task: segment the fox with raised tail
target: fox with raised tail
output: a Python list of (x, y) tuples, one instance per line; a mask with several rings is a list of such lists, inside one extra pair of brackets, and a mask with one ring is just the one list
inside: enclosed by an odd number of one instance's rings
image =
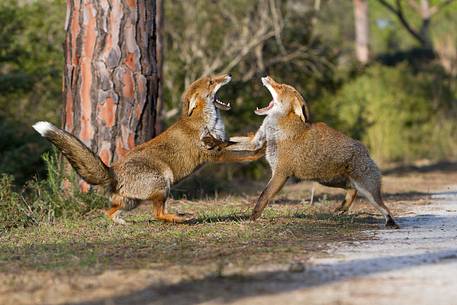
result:
[(283, 186), (289, 177), (295, 177), (301, 179), (315, 181), (327, 186), (342, 188), (347, 190), (345, 199), (338, 210), (343, 213), (348, 211), (358, 192), (365, 196), (385, 217), (387, 227), (399, 228), (388, 208), (384, 204), (381, 192), (381, 175), (380, 171), (363, 144), (329, 127), (323, 123), (311, 123), (308, 107), (303, 98), (297, 90), (291, 86), (278, 83), (268, 76), (262, 78), (262, 82), (272, 95), (272, 100), (267, 107), (255, 110), (255, 114), (266, 116), (255, 136), (235, 139), (250, 145), (253, 150), (266, 146), (266, 158), (271, 168), (272, 176), (266, 187), (258, 199), (250, 219), (254, 220), (258, 218), (268, 203)]
[(192, 83), (182, 96), (183, 107), (180, 119), (169, 128), (153, 139), (132, 149), (122, 158), (109, 167), (102, 162), (100, 158), (73, 135), (47, 122), (39, 122), (32, 126), (38, 132), (54, 144), (62, 153), (81, 177), (88, 183), (94, 185), (101, 185), (110, 195), (111, 207), (105, 214), (115, 222), (121, 224), (126, 224), (120, 215), (123, 210), (128, 210), (133, 208), (143, 201), (152, 201), (155, 219), (170, 222), (182, 222), (188, 219), (166, 212), (166, 202), (171, 186), (193, 173), (197, 168), (207, 162), (231, 162), (255, 160), (261, 157), (263, 153), (240, 152), (226, 151), (220, 143), (228, 143), (224, 125), (219, 109), (230, 110), (230, 104), (221, 102), (216, 95), (218, 90), (232, 79), (230, 75), (222, 75), (215, 77), (204, 77)]

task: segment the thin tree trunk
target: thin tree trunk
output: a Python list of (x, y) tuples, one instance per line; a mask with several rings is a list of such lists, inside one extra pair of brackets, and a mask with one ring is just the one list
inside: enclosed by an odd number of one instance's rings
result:
[[(163, 34), (164, 10), (164, 0), (157, 0), (156, 3), (157, 10), (156, 11), (156, 21), (157, 29), (156, 33), (157, 41), (156, 45), (157, 55), (157, 62), (159, 83), (164, 85), (163, 65), (164, 61), (164, 57)], [(155, 133), (158, 134), (163, 130), (163, 111), (164, 107), (163, 94), (163, 85), (158, 87), (157, 106), (157, 113), (155, 125)]]
[(430, 27), (431, 17), (432, 15), (430, 5), (428, 0), (421, 0), (420, 5), (421, 19), (422, 17), (422, 23), (419, 31), (419, 35), (422, 37), (423, 45), (426, 48), (432, 48), (432, 45), (430, 35)]
[[(146, 141), (153, 137), (156, 114), (155, 110), (159, 85), (156, 58), (156, 0), (67, 0), (67, 15), (65, 25), (66, 34), (65, 47), (64, 89), (65, 107), (63, 113), (63, 127), (76, 136), (101, 157), (102, 161), (109, 165), (122, 156), (135, 145)], [(83, 185), (82, 189), (87, 189), (87, 185)]]
[(354, 10), (355, 37), (355, 43), (356, 57), (359, 62), (365, 65), (369, 60), (370, 56), (369, 37), (369, 25), (368, 4), (368, 0), (353, 0)]

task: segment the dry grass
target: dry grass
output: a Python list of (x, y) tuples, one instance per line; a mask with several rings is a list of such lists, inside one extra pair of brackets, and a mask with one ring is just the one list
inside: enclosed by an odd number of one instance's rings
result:
[[(201, 293), (212, 294), (199, 286), (249, 280), (251, 286), (258, 284), (260, 289), (269, 282), (271, 274), (267, 272), (264, 279), (257, 280), (248, 274), (280, 264), (293, 265), (300, 261), (305, 267), (309, 258), (325, 256), (329, 246), (342, 241), (354, 241), (371, 237), (361, 231), (383, 228), (383, 220), (379, 213), (362, 198), (357, 199), (349, 215), (337, 216), (333, 212), (345, 195), (343, 191), (316, 186), (315, 206), (310, 206), (308, 202), (312, 183), (288, 184), (265, 211), (261, 219), (255, 222), (246, 220), (262, 187), (256, 185), (249, 195), (222, 195), (201, 199), (170, 199), (169, 210), (180, 213), (191, 213), (196, 220), (193, 224), (166, 224), (153, 220), (150, 206), (143, 206), (126, 215), (129, 226), (114, 225), (102, 216), (101, 210), (91, 216), (78, 219), (58, 220), (54, 225), (46, 224), (9, 230), (0, 236), (0, 296), (0, 303), (10, 300), (12, 304), (66, 303), (70, 300), (109, 299), (116, 293), (127, 294), (126, 304), (138, 297), (134, 291), (144, 291), (146, 300), (155, 288), (174, 296), (174, 286), (193, 290), (197, 284)], [(428, 204), (431, 200), (429, 191), (439, 190), (453, 181), (457, 181), (457, 171), (431, 168), (430, 170), (403, 170), (399, 172), (392, 172), (384, 177), (384, 198), (395, 215), (406, 215), (411, 205)], [(282, 272), (273, 284), (286, 283), (290, 276)], [(163, 284), (171, 291), (160, 290)]]
[(263, 263), (284, 262), (294, 259), (304, 259), (325, 249), (328, 242), (354, 239), (358, 231), (374, 226), (371, 219), (362, 215), (336, 216), (329, 210), (335, 206), (326, 202), (313, 207), (290, 201), (281, 196), (280, 204), (273, 204), (264, 214), (261, 220), (254, 222), (246, 220), (250, 207), (249, 200), (243, 197), (227, 197), (217, 200), (203, 200), (195, 202), (182, 201), (171, 201), (172, 209), (194, 213), (197, 223), (178, 225), (161, 223), (153, 220), (148, 206), (141, 207), (125, 218), (131, 223), (127, 226), (114, 225), (102, 216), (97, 216), (92, 219), (70, 220), (60, 221), (53, 225), (44, 224), (29, 228), (12, 230), (0, 238), (2, 249), (0, 256), (0, 271), (10, 273), (33, 270), (40, 271), (48, 270), (61, 272), (98, 273), (111, 269), (167, 268), (176, 265), (189, 265), (202, 266), (214, 263), (228, 263), (238, 266), (245, 266)]
[[(152, 217), (150, 206), (143, 206), (126, 215), (129, 226), (121, 226), (110, 223), (100, 212), (91, 217), (62, 220), (52, 225), (48, 224), (10, 230), (1, 236), (0, 272), (17, 273), (23, 271), (53, 271), (67, 273), (97, 273), (114, 269), (167, 268), (178, 265), (210, 266), (221, 263), (239, 266), (248, 266), (265, 263), (279, 263), (305, 259), (314, 255), (322, 255), (328, 243), (362, 238), (359, 232), (366, 229), (382, 227), (383, 220), (379, 213), (362, 198), (357, 199), (350, 214), (343, 216), (334, 215), (333, 211), (344, 197), (343, 191), (316, 185), (315, 206), (310, 206), (308, 201), (312, 184), (305, 182), (296, 184), (289, 183), (256, 223), (247, 220), (261, 186), (256, 186), (250, 195), (224, 195), (201, 199), (169, 199), (169, 209), (178, 213), (191, 213), (196, 220), (193, 224), (176, 225), (157, 222)], [(429, 191), (443, 185), (456, 178), (457, 174), (433, 167), (429, 170), (403, 169), (384, 177), (384, 197), (394, 214), (405, 213), (408, 206), (401, 203), (426, 204), (430, 201)]]

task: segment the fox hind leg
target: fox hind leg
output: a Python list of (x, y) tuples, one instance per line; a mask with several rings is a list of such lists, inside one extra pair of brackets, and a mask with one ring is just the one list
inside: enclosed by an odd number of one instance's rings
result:
[(124, 197), (120, 195), (116, 194), (112, 194), (110, 199), (111, 203), (111, 208), (106, 211), (105, 213), (109, 219), (110, 218), (115, 223), (124, 225), (128, 223), (121, 217), (123, 211), (130, 210), (134, 208), (138, 205), (139, 201), (135, 199)]
[(339, 207), (335, 209), (335, 212), (341, 215), (346, 213), (349, 210), (353, 203), (357, 195), (357, 190), (355, 189), (347, 189), (344, 201), (343, 201)]
[(352, 180), (353, 183), (356, 189), (369, 200), (370, 203), (374, 206), (382, 213), (385, 218), (386, 222), (385, 221), (385, 226), (390, 228), (399, 229), (399, 225), (396, 223), (389, 210), (385, 205), (382, 198), (380, 188), (380, 183), (376, 183), (373, 187), (371, 183), (364, 181), (358, 181)]
[(158, 220), (165, 221), (163, 222), (182, 223), (188, 220), (187, 219), (171, 213), (168, 213), (166, 207), (166, 202), (168, 195), (168, 191), (164, 191), (166, 192), (158, 192), (156, 193), (151, 197), (149, 201), (152, 201), (153, 205), (153, 209), (154, 217)]

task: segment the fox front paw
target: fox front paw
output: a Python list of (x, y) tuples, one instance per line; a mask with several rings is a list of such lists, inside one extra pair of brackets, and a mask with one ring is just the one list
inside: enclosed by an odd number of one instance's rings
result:
[(213, 149), (221, 150), (229, 145), (229, 142), (219, 139), (214, 137), (211, 133), (207, 132), (202, 136), (201, 140), (205, 148), (209, 150), (215, 150)]

